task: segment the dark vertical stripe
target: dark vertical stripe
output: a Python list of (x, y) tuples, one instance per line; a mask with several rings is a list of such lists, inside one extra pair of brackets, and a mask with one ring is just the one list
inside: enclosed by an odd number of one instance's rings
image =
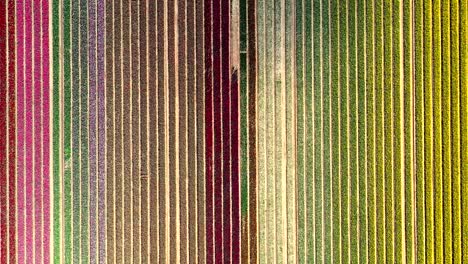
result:
[(63, 158), (62, 160), (64, 165), (63, 170), (63, 191), (64, 197), (63, 201), (64, 215), (63, 219), (64, 226), (63, 230), (64, 244), (64, 256), (63, 260), (68, 263), (72, 263), (73, 251), (72, 245), (73, 237), (73, 233), (72, 226), (73, 222), (72, 205), (73, 201), (72, 190), (73, 186), (72, 181), (73, 174), (72, 137), (72, 92), (73, 92), (72, 87), (72, 70), (71, 66), (74, 61), (71, 56), (72, 52), (73, 52), (71, 44), (72, 40), (71, 34), (72, 30), (71, 24), (72, 18), (72, 10), (70, 1), (63, 1), (62, 13), (63, 19), (63, 64), (63, 115)]
[(53, 15), (52, 20), (52, 49), (53, 47), (52, 61), (53, 65), (52, 72), (53, 97), (52, 101), (53, 105), (52, 111), (53, 123), (52, 130), (53, 128), (53, 146), (52, 150), (53, 154), (53, 165), (52, 169), (53, 177), (53, 193), (54, 197), (53, 204), (52, 222), (53, 226), (53, 239), (54, 243), (53, 248), (53, 254), (52, 259), (53, 263), (60, 263), (61, 257), (61, 250), (64, 246), (64, 242), (62, 238), (62, 227), (63, 229), (61, 218), (64, 213), (63, 202), (64, 195), (62, 193), (62, 171), (63, 165), (61, 152), (63, 139), (62, 134), (63, 124), (62, 120), (63, 112), (61, 108), (63, 90), (61, 86), (61, 82), (62, 74), (61, 70), (62, 66), (61, 62), (63, 58), (60, 51), (61, 45), (61, 31), (62, 17), (60, 17), (62, 7), (59, 0), (54, 0), (52, 3), (52, 11)]
[(106, 206), (106, 149), (106, 89), (105, 82), (106, 74), (105, 69), (106, 65), (105, 56), (105, 40), (106, 34), (105, 30), (106, 22), (105, 8), (106, 2), (100, 0), (97, 4), (97, 115), (98, 143), (97, 150), (98, 158), (97, 165), (98, 169), (97, 173), (98, 183), (97, 190), (98, 202), (97, 208), (98, 214), (98, 232), (97, 236), (99, 250), (98, 255), (98, 263), (105, 263), (106, 259)]
[(132, 17), (131, 10), (131, 0), (124, 0), (122, 3), (122, 36), (121, 40), (122, 44), (122, 123), (123, 132), (122, 149), (122, 163), (123, 175), (122, 173), (123, 201), (122, 207), (123, 221), (122, 240), (123, 244), (122, 255), (122, 262), (127, 263), (132, 260), (133, 253), (133, 239), (132, 235), (133, 221), (132, 203), (133, 199), (132, 195), (133, 191), (132, 186), (133, 179), (132, 170), (132, 132), (131, 128), (132, 110), (132, 91), (134, 87), (132, 87), (132, 61), (134, 57), (131, 48), (133, 42), (131, 31), (131, 22)]
[(302, 22), (301, 29), (301, 42), (298, 47), (301, 56), (298, 62), (298, 68), (300, 72), (298, 76), (298, 143), (298, 188), (298, 212), (299, 210), (298, 219), (299, 223), (298, 228), (305, 234), (299, 238), (298, 247), (299, 261), (313, 261), (315, 240), (313, 234), (314, 226), (309, 214), (313, 214), (313, 202), (309, 202), (310, 198), (313, 193), (310, 187), (313, 178), (312, 174), (313, 162), (312, 158), (313, 152), (311, 148), (311, 142), (313, 138), (310, 132), (312, 128), (307, 124), (313, 120), (311, 104), (313, 96), (310, 91), (312, 85), (312, 71), (313, 67), (312, 58), (312, 1), (308, 2), (303, 1), (302, 6), (298, 7), (302, 14), (296, 14), (297, 18)]
[(80, 33), (79, 38), (80, 69), (80, 110), (79, 114), (80, 118), (80, 179), (81, 186), (80, 193), (81, 204), (79, 205), (80, 209), (80, 232), (81, 246), (80, 251), (81, 259), (81, 263), (89, 263), (89, 205), (89, 151), (88, 147), (89, 131), (89, 109), (88, 105), (89, 93), (88, 58), (88, 48), (89, 44), (88, 29), (88, 0), (80, 0), (80, 15), (79, 29)]
[(6, 63), (7, 59), (7, 41), (8, 37), (7, 16), (7, 2), (3, 0), (0, 4), (0, 134), (5, 136), (0, 136), (0, 259), (2, 263), (6, 263), (8, 254), (7, 255), (8, 228), (7, 201), (8, 197), (7, 188), (8, 162), (7, 147), (7, 132), (8, 102), (7, 98), (8, 80), (8, 68)]
[(394, 198), (394, 172), (395, 162), (393, 157), (394, 139), (393, 115), (394, 105), (394, 81), (393, 56), (393, 50), (392, 31), (393, 27), (398, 25), (393, 25), (392, 13), (393, 9), (393, 3), (388, 1), (384, 1), (383, 6), (383, 46), (384, 51), (383, 58), (384, 65), (383, 96), (383, 105), (384, 111), (383, 115), (384, 133), (383, 139), (384, 143), (384, 173), (385, 177), (384, 184), (384, 191), (385, 227), (386, 260), (390, 262), (395, 262), (395, 254), (394, 247), (395, 231)]
[(381, 262), (385, 260), (386, 255), (385, 226), (385, 222), (388, 218), (389, 222), (391, 217), (387, 217), (385, 211), (385, 179), (384, 166), (386, 159), (384, 159), (384, 117), (383, 119), (384, 111), (384, 79), (383, 77), (385, 73), (383, 70), (384, 63), (383, 26), (383, 2), (380, 0), (376, 1), (374, 6), (375, 18), (375, 40), (374, 44), (375, 50), (375, 109), (375, 124), (376, 128), (375, 132), (376, 144), (376, 194), (377, 234), (377, 262)]
[(425, 77), (424, 60), (426, 59), (424, 55), (424, 49), (431, 43), (424, 41), (426, 35), (431, 32), (426, 32), (425, 17), (426, 9), (424, 9), (425, 1), (419, 0), (414, 2), (414, 37), (413, 41), (414, 45), (414, 116), (415, 123), (414, 131), (415, 145), (414, 151), (415, 155), (414, 159), (415, 185), (415, 193), (424, 193), (424, 195), (416, 196), (416, 240), (416, 251), (415, 259), (422, 262), (426, 262), (426, 233), (425, 204), (430, 202), (431, 199), (426, 199), (425, 187), (427, 183), (425, 181), (424, 174), (426, 170), (426, 166), (424, 166), (425, 145), (424, 124), (425, 124), (424, 115), (426, 111), (424, 105), (426, 101), (424, 89), (424, 79), (430, 76)]
[(34, 208), (36, 197), (34, 182), (35, 178), (34, 163), (35, 159), (34, 146), (34, 117), (35, 113), (34, 104), (34, 91), (36, 87), (35, 80), (36, 80), (35, 69), (40, 65), (33, 62), (36, 57), (33, 53), (35, 46), (34, 31), (33, 27), (35, 23), (34, 8), (33, 3), (29, 3), (26, 7), (26, 88), (26, 167), (26, 248), (26, 262), (34, 262), (34, 250), (36, 246), (34, 234), (35, 233), (34, 226), (35, 228)]
[(114, 4), (112, 0), (107, 0), (105, 3), (105, 43), (105, 68), (105, 106), (106, 110), (105, 115), (105, 122), (101, 121), (105, 127), (105, 149), (106, 153), (105, 176), (106, 184), (105, 188), (106, 198), (106, 203), (105, 214), (106, 222), (105, 240), (106, 255), (107, 259), (102, 259), (108, 263), (114, 263), (115, 259), (115, 242), (118, 241), (115, 233), (116, 223), (115, 209), (116, 203), (115, 195), (117, 191), (115, 187), (116, 186), (115, 155), (115, 143), (117, 139), (115, 136), (115, 130), (117, 121), (115, 117), (115, 92), (117, 87), (115, 75), (115, 70), (116, 66), (114, 62), (115, 54), (114, 41), (115, 37), (114, 24)]
[(33, 167), (32, 171), (33, 185), (33, 193), (30, 197), (34, 200), (33, 205), (33, 223), (34, 230), (32, 234), (34, 243), (34, 261), (42, 261), (43, 246), (42, 213), (42, 204), (44, 196), (42, 192), (43, 182), (43, 176), (41, 168), (42, 164), (42, 141), (43, 137), (42, 130), (43, 126), (42, 113), (42, 90), (43, 86), (42, 73), (42, 62), (41, 21), (41, 11), (40, 1), (33, 1), (33, 24), (32, 28), (33, 34), (33, 68), (32, 107), (33, 115), (32, 119), (33, 141)]
[(304, 4), (304, 39), (305, 43), (304, 52), (305, 68), (304, 99), (304, 177), (302, 182), (304, 190), (304, 209), (306, 213), (304, 215), (304, 220), (306, 232), (306, 237), (304, 247), (304, 260), (307, 262), (315, 263), (316, 257), (316, 246), (317, 240), (315, 236), (315, 220), (317, 219), (315, 211), (315, 197), (314, 178), (315, 162), (314, 157), (315, 153), (314, 148), (314, 140), (315, 140), (313, 123), (314, 119), (313, 104), (315, 100), (314, 95), (314, 69), (318, 68), (318, 64), (314, 63), (314, 54), (318, 54), (314, 49), (314, 40), (319, 39), (314, 37), (314, 1), (306, 1)]
[(213, 176), (214, 196), (214, 259), (215, 263), (219, 263), (223, 261), (223, 237), (222, 222), (223, 204), (222, 181), (222, 150), (223, 146), (222, 139), (222, 100), (221, 95), (222, 91), (221, 68), (222, 51), (221, 36), (221, 16), (221, 1), (214, 1), (213, 4), (212, 25), (213, 35), (212, 39), (213, 57), (213, 113), (214, 135), (214, 172)]
[(206, 243), (206, 262), (209, 264), (214, 262), (214, 205), (213, 201), (214, 197), (214, 190), (213, 186), (214, 182), (214, 140), (213, 135), (214, 137), (213, 96), (213, 62), (212, 31), (212, 3), (208, 1), (209, 2), (205, 2), (204, 9), (205, 18), (204, 22), (205, 42), (204, 40), (205, 50), (205, 119), (205, 151), (206, 185), (205, 189), (206, 197)]
[[(248, 36), (247, 42), (248, 48), (247, 52), (248, 66), (248, 100), (249, 104), (248, 109), (249, 122), (248, 124), (249, 144), (248, 148), (249, 162), (249, 213), (249, 246), (250, 262), (257, 262), (257, 234), (258, 232), (257, 217), (257, 152), (256, 148), (257, 140), (256, 133), (257, 135), (257, 115), (256, 111), (257, 91), (256, 83), (257, 75), (257, 61), (256, 56), (257, 52), (256, 45), (257, 40), (256, 35), (256, 11), (256, 2), (252, 0), (248, 0), (247, 17)], [(233, 102), (233, 107), (238, 106), (237, 100)], [(234, 120), (233, 124), (238, 124), (238, 121)], [(233, 145), (238, 145), (233, 142)], [(235, 156), (238, 156), (236, 152)]]
[(133, 262), (137, 263), (141, 262), (140, 250), (141, 242), (141, 227), (140, 223), (141, 215), (140, 207), (141, 197), (140, 188), (141, 184), (140, 155), (140, 139), (141, 135), (140, 126), (140, 65), (140, 44), (139, 25), (140, 21), (139, 16), (139, 1), (131, 1), (130, 6), (130, 54), (131, 71), (130, 80), (131, 86), (128, 88), (131, 90), (130, 123), (131, 129), (128, 131), (131, 133), (130, 137), (131, 151), (131, 167), (130, 174), (128, 175), (131, 182), (131, 210), (129, 211), (132, 219), (130, 223), (132, 231), (129, 238), (130, 243), (126, 242), (126, 246), (131, 247)]
[(72, 140), (71, 146), (72, 154), (72, 197), (72, 219), (73, 217), (72, 227), (73, 233), (72, 238), (73, 252), (72, 250), (73, 263), (80, 263), (80, 206), (80, 153), (80, 120), (79, 116), (80, 106), (80, 83), (79, 74), (80, 70), (79, 57), (79, 18), (79, 7), (80, 1), (71, 1), (72, 8), (71, 19), (71, 34), (72, 42), (71, 46), (72, 74), (72, 104), (71, 108), (72, 116), (71, 134)]
[(241, 185), (240, 183), (241, 195), (241, 245), (241, 256), (242, 262), (248, 261), (249, 255), (249, 218), (248, 214), (249, 210), (248, 208), (249, 196), (248, 179), (249, 181), (248, 172), (248, 153), (247, 149), (248, 141), (248, 125), (247, 108), (248, 103), (247, 94), (247, 59), (246, 50), (242, 50), (240, 56), (240, 80), (239, 91), (240, 97), (240, 127), (240, 149), (241, 147), (240, 169)]
[[(402, 1), (400, 12), (400, 42), (403, 48), (400, 52), (400, 69), (402, 83), (401, 88), (400, 113), (403, 118), (400, 122), (400, 132), (401, 148), (405, 154), (400, 156), (402, 158), (401, 171), (400, 194), (402, 194), (402, 199), (400, 208), (402, 217), (401, 224), (402, 232), (401, 236), (404, 241), (402, 248), (406, 254), (402, 256), (401, 260), (410, 263), (415, 259), (415, 252), (417, 240), (415, 241), (416, 236), (414, 223), (415, 219), (416, 203), (414, 195), (415, 186), (414, 163), (414, 133), (415, 113), (414, 108), (415, 104), (414, 81), (414, 59), (415, 57), (413, 44), (414, 40), (414, 16), (415, 10), (412, 10), (414, 4), (410, 1)], [(401, 64), (404, 64), (402, 69)]]
[(51, 54), (49, 53), (50, 49), (49, 42), (50, 44), (49, 33), (49, 1), (41, 0), (41, 7), (42, 13), (41, 18), (42, 30), (41, 34), (42, 40), (42, 61), (43, 65), (42, 70), (42, 80), (43, 84), (42, 91), (42, 102), (41, 106), (42, 110), (43, 133), (42, 150), (42, 169), (43, 177), (42, 190), (43, 200), (42, 219), (43, 223), (42, 230), (43, 234), (42, 259), (44, 263), (50, 263), (50, 214), (50, 183), (50, 121), (50, 65), (49, 61)]
[(16, 31), (17, 35), (16, 39), (17, 47), (17, 62), (18, 62), (16, 70), (17, 74), (16, 93), (17, 99), (17, 107), (18, 111), (16, 116), (17, 122), (17, 169), (17, 190), (17, 234), (16, 234), (18, 243), (17, 254), (17, 258), (18, 262), (25, 262), (25, 249), (26, 245), (25, 240), (25, 234), (26, 220), (24, 212), (26, 206), (25, 185), (25, 161), (25, 143), (26, 139), (25, 126), (25, 101), (26, 93), (25, 86), (26, 82), (25, 69), (25, 60), (26, 56), (25, 51), (25, 21), (25, 3), (22, 1), (17, 1), (16, 16), (17, 23), (18, 25)]
[[(418, 227), (424, 223), (425, 242), (417, 243), (425, 245), (425, 257), (428, 263), (434, 263), (435, 258), (434, 223), (434, 207), (435, 201), (434, 196), (435, 190), (434, 186), (435, 180), (434, 132), (435, 134), (434, 121), (435, 116), (433, 111), (435, 95), (434, 91), (432, 59), (433, 51), (432, 42), (433, 44), (432, 33), (433, 26), (432, 22), (432, 1), (425, 0), (423, 5), (424, 13), (424, 39), (423, 68), (424, 72), (423, 74), (424, 82), (422, 88), (416, 87), (423, 90), (424, 102), (423, 106), (417, 107), (423, 109), (423, 125), (421, 133), (424, 134), (423, 143), (418, 145), (424, 149), (419, 151), (418, 160), (423, 159), (425, 162), (418, 167), (419, 161), (416, 166), (418, 174), (424, 172), (424, 178), (420, 181), (424, 181), (423, 189), (425, 202), (425, 216), (424, 222), (418, 222)], [(418, 97), (415, 100), (419, 102)], [(417, 153), (420, 148), (417, 148)], [(424, 169), (419, 169), (420, 166)], [(418, 134), (415, 136), (418, 138)]]
[(158, 184), (160, 178), (159, 161), (160, 150), (159, 131), (161, 131), (159, 124), (160, 95), (159, 93), (160, 85), (158, 81), (163, 72), (158, 68), (160, 52), (157, 49), (161, 40), (159, 39), (157, 21), (157, 5), (156, 1), (149, 1), (148, 8), (148, 38), (147, 42), (148, 46), (148, 90), (149, 124), (148, 144), (149, 152), (149, 187), (148, 194), (150, 202), (149, 207), (149, 238), (150, 262), (158, 262), (159, 244), (161, 241), (159, 235), (159, 202), (158, 195), (159, 193)]
[(282, 129), (284, 113), (282, 106), (282, 96), (284, 84), (283, 72), (284, 58), (283, 50), (284, 46), (284, 40), (282, 32), (283, 28), (283, 1), (272, 1), (272, 18), (273, 22), (272, 33), (273, 52), (272, 61), (273, 72), (272, 77), (272, 115), (272, 124), (273, 144), (272, 166), (274, 173), (272, 174), (273, 192), (274, 197), (272, 200), (273, 204), (272, 211), (272, 216), (274, 220), (273, 229), (275, 242), (274, 255), (275, 262), (283, 263), (284, 242), (283, 231), (285, 225), (283, 215), (283, 202), (284, 198), (283, 189), (284, 191), (283, 172), (284, 163), (283, 154)]
[(433, 1), (432, 10), (432, 18), (433, 34), (432, 38), (433, 44), (432, 48), (433, 64), (432, 70), (433, 78), (433, 113), (433, 124), (432, 128), (434, 133), (433, 152), (434, 171), (433, 175), (434, 193), (434, 256), (435, 263), (443, 263), (443, 223), (445, 219), (443, 219), (443, 174), (443, 166), (442, 155), (443, 151), (442, 144), (442, 84), (442, 54), (441, 21), (441, 0), (437, 0)]
[(330, 63), (331, 59), (330, 44), (330, 19), (329, 14), (330, 10), (329, 5), (329, 1), (327, 0), (321, 2), (321, 45), (322, 49), (321, 54), (321, 60), (322, 66), (321, 70), (322, 80), (322, 85), (323, 115), (323, 168), (324, 172), (323, 179), (323, 212), (324, 248), (324, 262), (332, 262), (332, 196), (332, 184), (331, 180), (332, 176), (332, 149), (331, 140), (332, 136), (331, 131), (331, 122), (333, 121), (331, 118), (331, 98)]
[[(468, 3), (465, 1), (461, 1), (460, 6), (460, 34), (459, 39), (460, 43), (460, 85), (461, 89), (460, 100), (460, 115), (461, 137), (460, 146), (461, 144), (461, 181), (462, 185), (461, 189), (462, 205), (461, 210), (462, 212), (461, 219), (468, 219), (468, 128), (468, 67), (468, 50), (466, 47), (468, 37), (467, 33), (468, 27)], [(468, 261), (468, 225), (462, 223), (462, 261)], [(461, 48), (461, 47), (465, 46), (465, 48)]]
[(321, 1), (317, 0), (314, 0), (312, 4), (313, 19), (312, 20), (312, 30), (313, 50), (311, 50), (313, 59), (313, 73), (312, 96), (312, 115), (308, 116), (312, 121), (311, 136), (308, 136), (314, 140), (311, 151), (313, 154), (312, 162), (315, 170), (311, 173), (311, 177), (314, 187), (314, 196), (315, 216), (312, 224), (314, 225), (315, 245), (314, 252), (315, 250), (315, 260), (318, 264), (324, 261), (322, 252), (324, 240), (323, 237), (323, 209), (322, 205), (323, 199), (323, 191), (322, 187), (323, 183), (323, 154), (322, 144), (323, 140), (323, 119), (322, 115), (323, 111), (321, 70), (322, 66), (321, 61), (321, 42), (322, 38), (321, 33), (322, 28), (320, 15)]
[(165, 164), (166, 151), (167, 147), (166, 140), (166, 131), (165, 127), (167, 122), (166, 117), (166, 98), (167, 96), (165, 87), (166, 85), (165, 81), (167, 76), (165, 69), (166, 65), (165, 56), (165, 35), (166, 31), (165, 26), (165, 9), (166, 7), (164, 1), (158, 1), (156, 9), (157, 9), (156, 25), (157, 35), (157, 72), (158, 104), (157, 112), (158, 126), (158, 181), (158, 199), (159, 203), (158, 224), (159, 235), (158, 244), (158, 251), (156, 256), (159, 257), (159, 262), (164, 262), (168, 257), (166, 253), (169, 246), (166, 242), (167, 231), (166, 224), (166, 199), (169, 199), (166, 196), (166, 172), (168, 164)]
[(240, 42), (240, 52), (239, 56), (240, 60), (239, 79), (240, 83), (239, 87), (240, 107), (240, 147), (241, 151), (240, 164), (240, 171), (241, 183), (240, 187), (241, 191), (241, 243), (241, 262), (248, 262), (249, 254), (249, 210), (248, 206), (249, 198), (249, 193), (248, 182), (249, 178), (248, 173), (249, 169), (247, 145), (248, 145), (248, 111), (248, 86), (247, 82), (248, 78), (247, 47), (248, 31), (247, 16), (248, 14), (247, 9), (248, 7), (247, 0), (239, 0), (239, 16), (240, 22), (239, 26)]
[(366, 169), (367, 179), (367, 198), (366, 202), (367, 208), (367, 237), (368, 241), (367, 246), (368, 247), (367, 256), (369, 263), (376, 263), (377, 247), (377, 241), (376, 236), (377, 232), (376, 227), (376, 181), (376, 161), (375, 142), (376, 128), (375, 124), (376, 116), (375, 99), (376, 95), (375, 78), (375, 49), (374, 45), (375, 17), (374, 2), (369, 0), (365, 0), (365, 27), (363, 30), (365, 34), (364, 40), (365, 58), (365, 100), (366, 108), (365, 112), (366, 118), (366, 161), (367, 165)]
[(167, 228), (169, 235), (169, 243), (167, 252), (170, 252), (166, 259), (170, 262), (178, 262), (177, 255), (180, 248), (177, 240), (179, 234), (177, 229), (180, 224), (177, 213), (178, 209), (179, 191), (177, 187), (178, 175), (177, 170), (178, 164), (178, 158), (176, 153), (177, 149), (177, 142), (178, 137), (176, 128), (178, 120), (176, 118), (176, 111), (178, 111), (176, 104), (176, 99), (178, 91), (177, 72), (178, 67), (177, 62), (178, 48), (175, 36), (178, 28), (178, 17), (176, 16), (177, 4), (177, 0), (168, 0), (167, 3), (166, 31), (167, 29), (167, 70), (168, 74), (166, 91), (168, 92), (165, 96), (168, 103), (166, 107), (168, 119), (166, 122), (166, 127), (168, 142), (166, 148), (168, 151), (168, 160), (167, 164), (169, 173), (165, 177), (165, 181), (168, 177), (169, 185), (165, 188), (170, 192), (165, 194), (169, 200), (169, 209), (169, 222)]
[(119, 263), (123, 262), (124, 246), (124, 226), (123, 211), (124, 207), (123, 200), (124, 185), (123, 181), (124, 177), (123, 166), (123, 101), (123, 91), (125, 87), (123, 83), (123, 53), (122, 37), (123, 25), (123, 7), (121, 2), (114, 2), (113, 6), (114, 12), (113, 36), (114, 62), (114, 103), (113, 107), (115, 112), (113, 116), (114, 120), (114, 154), (114, 181), (115, 187), (114, 192), (115, 227), (114, 239), (115, 249), (114, 247), (115, 262)]
[(460, 114), (461, 99), (460, 72), (460, 45), (459, 40), (460, 26), (459, 28), (460, 19), (459, 15), (460, 1), (456, 0), (450, 1), (450, 67), (450, 77), (451, 92), (450, 96), (451, 112), (451, 125), (452, 151), (451, 155), (452, 173), (452, 187), (450, 191), (452, 194), (452, 216), (453, 220), (452, 247), (452, 253), (453, 263), (462, 263), (461, 228), (462, 223), (461, 210), (461, 155)]
[(231, 188), (230, 192), (232, 196), (232, 263), (240, 263), (241, 238), (240, 225), (241, 216), (240, 199), (240, 185), (239, 162), (239, 94), (238, 71), (234, 69), (231, 74), (231, 118), (230, 122), (231, 126), (231, 151), (230, 149), (231, 157)]
[(356, 6), (356, 0), (348, 0), (347, 14), (348, 18), (347, 25), (349, 31), (348, 36), (348, 42), (349, 80), (348, 92), (349, 96), (348, 100), (349, 113), (348, 111), (349, 121), (348, 129), (349, 137), (349, 181), (349, 202), (350, 200), (349, 208), (350, 220), (349, 224), (350, 248), (350, 260), (353, 264), (359, 262), (359, 256), (361, 253), (359, 250), (359, 240), (361, 235), (358, 229), (358, 216), (359, 206), (358, 202), (359, 196), (359, 180), (360, 176), (358, 173), (359, 157), (357, 156), (358, 146), (358, 133), (357, 135), (358, 124), (357, 109), (358, 111), (357, 96), (358, 73), (357, 56), (357, 49)]
[(275, 76), (276, 72), (275, 65), (275, 45), (274, 34), (275, 30), (274, 19), (274, 1), (266, 1), (264, 14), (266, 22), (264, 28), (266, 52), (265, 51), (266, 71), (265, 78), (266, 83), (264, 91), (266, 128), (265, 129), (265, 146), (266, 150), (265, 159), (266, 174), (265, 172), (266, 208), (265, 218), (266, 226), (266, 239), (267, 243), (265, 243), (266, 251), (265, 259), (269, 262), (276, 262), (276, 225), (275, 202), (276, 198), (275, 177), (275, 159), (276, 155), (275, 150), (276, 144), (274, 136), (275, 124), (275, 118), (276, 114), (274, 111), (275, 93)]
[[(283, 76), (284, 84), (282, 88), (283, 127), (282, 132), (282, 137), (283, 159), (285, 159), (285, 165), (283, 169), (283, 180), (284, 196), (282, 205), (284, 226), (283, 228), (284, 246), (283, 262), (297, 262), (296, 247), (296, 240), (294, 239), (297, 235), (296, 228), (296, 212), (295, 203), (296, 199), (295, 155), (296, 139), (295, 128), (295, 104), (294, 100), (295, 92), (294, 63), (293, 59), (295, 50), (292, 38), (288, 38), (294, 31), (294, 6), (292, 1), (284, 1), (282, 13), (283, 18), (282, 22), (283, 54), (283, 65), (284, 69)], [(285, 14), (293, 14), (288, 16)]]
[(347, 11), (348, 1), (339, 3), (339, 18), (340, 60), (339, 78), (340, 86), (339, 94), (340, 106), (340, 139), (341, 155), (340, 159), (341, 167), (340, 179), (341, 213), (341, 229), (342, 233), (341, 240), (341, 260), (345, 263), (349, 261), (350, 249), (350, 243), (349, 200), (350, 166), (349, 157), (350, 153), (349, 134), (349, 84), (350, 86), (348, 70), (349, 58), (348, 43), (349, 29), (347, 25), (347, 21), (348, 15)]
[(221, 137), (222, 145), (222, 198), (222, 211), (219, 212), (222, 214), (222, 231), (223, 236), (222, 240), (223, 256), (223, 263), (231, 262), (232, 247), (231, 230), (231, 170), (231, 155), (230, 151), (231, 147), (230, 136), (230, 126), (231, 122), (230, 117), (231, 105), (230, 98), (231, 94), (230, 75), (230, 53), (229, 38), (231, 33), (230, 30), (230, 0), (221, 1), (221, 31), (221, 59), (221, 81), (221, 115), (222, 133)]
[(209, 5), (202, 0), (196, 0), (195, 20), (197, 30), (196, 31), (196, 100), (196, 127), (197, 147), (196, 151), (197, 161), (197, 219), (197, 224), (198, 230), (197, 237), (198, 249), (197, 254), (199, 263), (205, 263), (206, 257), (206, 243), (207, 239), (206, 222), (207, 217), (206, 208), (206, 199), (207, 195), (206, 188), (206, 180), (205, 176), (207, 171), (206, 167), (205, 152), (205, 120), (204, 118), (207, 113), (204, 112), (206, 99), (205, 94), (209, 93), (205, 91), (205, 70), (210, 68), (205, 68), (205, 50), (204, 41), (207, 33), (204, 31), (205, 25), (205, 6)]
[(187, 86), (186, 90), (187, 110), (187, 175), (187, 210), (188, 250), (188, 263), (196, 263), (197, 259), (197, 233), (198, 222), (197, 215), (197, 181), (199, 178), (197, 171), (197, 133), (196, 129), (197, 125), (197, 119), (196, 104), (197, 97), (196, 78), (198, 77), (196, 71), (198, 66), (196, 59), (198, 50), (196, 48), (196, 33), (199, 29), (196, 24), (196, 0), (187, 0), (186, 36), (187, 34), (186, 45), (187, 48), (186, 53), (187, 59), (186, 63), (187, 67)]
[(450, 22), (451, 16), (450, 7), (453, 1), (441, 0), (441, 45), (442, 43), (441, 54), (442, 58), (441, 65), (441, 103), (442, 139), (442, 196), (443, 204), (442, 215), (436, 217), (443, 217), (443, 262), (449, 264), (453, 262), (453, 229), (452, 186), (453, 182), (452, 161), (452, 134), (451, 127), (453, 122), (451, 114), (452, 110), (451, 97), (452, 94), (451, 77), (451, 43), (452, 45)]
[(334, 121), (331, 128), (332, 134), (332, 175), (332, 191), (333, 207), (332, 211), (333, 231), (332, 238), (333, 247), (332, 251), (333, 257), (332, 262), (340, 262), (340, 254), (341, 242), (340, 237), (341, 233), (340, 214), (341, 199), (340, 194), (340, 176), (341, 170), (340, 157), (341, 153), (340, 136), (340, 119), (339, 115), (340, 103), (339, 93), (340, 85), (339, 77), (340, 65), (339, 34), (339, 3), (336, 1), (332, 1), (330, 8), (330, 28), (331, 34), (330, 38), (331, 58), (330, 66), (331, 70), (330, 76), (331, 80), (331, 98), (332, 102), (331, 109), (331, 117)]
[[(139, 15), (140, 19), (139, 26), (139, 37), (140, 41), (139, 54), (139, 65), (140, 73), (139, 77), (140, 89), (140, 102), (139, 107), (140, 119), (139, 123), (140, 135), (140, 175), (139, 180), (141, 183), (140, 190), (141, 216), (140, 220), (141, 228), (141, 244), (140, 248), (141, 254), (141, 263), (149, 263), (149, 225), (149, 205), (155, 201), (149, 201), (149, 173), (148, 169), (149, 159), (148, 154), (149, 146), (148, 123), (149, 125), (148, 92), (148, 42), (147, 38), (149, 29), (147, 25), (148, 21), (147, 13), (148, 11), (148, 1), (144, 1), (139, 3)], [(153, 28), (154, 24), (149, 27)], [(150, 74), (154, 74), (152, 71)], [(153, 107), (156, 105), (150, 105)]]
[[(297, 230), (298, 234), (297, 239), (297, 252), (298, 256), (297, 260), (302, 263), (304, 260), (305, 239), (306, 235), (305, 230), (305, 205), (304, 198), (305, 194), (304, 183), (304, 168), (305, 164), (304, 159), (304, 97), (304, 71), (305, 73), (304, 54), (305, 50), (304, 45), (304, 28), (303, 11), (304, 1), (296, 1), (295, 13), (296, 21), (295, 43), (296, 51), (296, 55), (294, 59), (296, 63), (296, 103), (296, 107), (295, 111), (297, 116), (296, 121), (296, 129), (297, 137), (296, 142), (297, 146), (296, 151), (296, 176), (297, 180), (296, 184), (297, 194), (297, 200), (296, 204), (297, 208)], [(259, 71), (262, 69), (259, 66)]]
[(434, 121), (435, 116), (433, 111), (435, 94), (433, 79), (433, 69), (432, 65), (433, 59), (433, 36), (432, 1), (425, 0), (423, 5), (424, 15), (424, 37), (423, 69), (424, 71), (423, 76), (424, 80), (423, 87), (424, 105), (422, 106), (424, 115), (423, 120), (423, 144), (419, 144), (423, 150), (419, 154), (425, 163), (420, 165), (423, 169), (416, 167), (418, 173), (424, 173), (424, 180), (425, 206), (424, 222), (418, 222), (418, 227), (424, 224), (425, 243), (417, 243), (425, 245), (425, 257), (428, 263), (434, 263), (435, 258), (434, 223), (434, 207), (435, 201), (434, 197), (435, 190), (434, 186), (435, 180), (435, 176), (434, 135), (435, 131), (434, 126)]
[(9, 263), (16, 263), (16, 225), (17, 227), (16, 218), (16, 178), (16, 125), (17, 127), (16, 118), (17, 109), (16, 106), (16, 57), (16, 38), (15, 7), (16, 9), (15, 1), (9, 0), (8, 3), (8, 18), (7, 22), (8, 34), (8, 112), (8, 157), (9, 162), (8, 167), (8, 203), (9, 207), (8, 212), (8, 257)]
[[(403, 106), (402, 82), (403, 77), (401, 69), (404, 65), (401, 55), (404, 51), (401, 46), (402, 42), (401, 33), (401, 29), (403, 21), (400, 14), (403, 10), (401, 8), (401, 2), (398, 0), (394, 0), (392, 10), (392, 55), (393, 81), (392, 85), (393, 93), (392, 97), (393, 111), (392, 117), (393, 127), (393, 174), (393, 188), (394, 202), (393, 206), (394, 214), (394, 243), (393, 247), (395, 263), (402, 263), (404, 256), (404, 243), (406, 242), (404, 239), (404, 207), (403, 203), (404, 195), (404, 190), (402, 184), (404, 184), (404, 167), (402, 151), (404, 150), (402, 130), (403, 122), (402, 117), (404, 113)], [(410, 90), (411, 86), (406, 88)]]
[(181, 1), (177, 1), (177, 28), (175, 28), (176, 32), (177, 56), (177, 62), (178, 68), (174, 70), (177, 72), (177, 76), (178, 88), (176, 86), (178, 102), (178, 118), (175, 119), (178, 124), (177, 132), (178, 142), (177, 150), (178, 160), (178, 186), (177, 192), (178, 192), (179, 207), (178, 212), (179, 229), (178, 234), (180, 242), (180, 249), (179, 253), (180, 259), (180, 263), (188, 263), (188, 204), (187, 197), (188, 191), (187, 187), (188, 182), (187, 159), (187, 142), (188, 138), (187, 131), (187, 117), (188, 113), (187, 108), (187, 73), (187, 52), (186, 48), (187, 20), (186, 16), (187, 6), (186, 0)]
[(97, 19), (96, 0), (88, 0), (88, 10), (89, 14), (88, 23), (89, 28), (88, 32), (89, 36), (88, 49), (89, 75), (89, 98), (88, 102), (89, 112), (88, 124), (89, 134), (88, 142), (89, 154), (89, 188), (89, 214), (89, 261), (92, 263), (97, 263), (98, 258), (97, 254), (98, 238), (98, 213), (97, 209), (98, 203), (97, 182), (98, 178), (97, 171), (97, 141), (98, 143), (97, 126), (98, 123), (97, 116), (97, 53), (96, 47), (97, 40)]

